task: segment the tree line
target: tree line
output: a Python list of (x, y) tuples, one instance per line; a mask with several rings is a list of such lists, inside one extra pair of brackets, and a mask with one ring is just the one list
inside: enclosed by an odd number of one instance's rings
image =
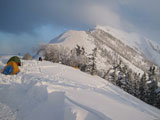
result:
[(120, 87), (121, 88), (125, 91), (134, 96), (149, 104), (154, 106), (158, 108), (160, 108), (160, 94), (156, 91), (159, 89), (158, 86), (158, 78), (155, 71), (155, 66), (151, 66), (148, 71), (143, 73), (143, 75), (142, 75), (132, 72), (132, 70), (128, 69), (129, 68), (125, 65), (122, 65), (121, 62), (116, 66), (114, 66), (112, 70), (108, 73), (108, 80), (115, 85)]
[[(108, 70), (104, 76), (100, 76), (111, 82), (113, 84), (120, 87), (121, 88), (125, 91), (134, 96), (149, 104), (154, 106), (158, 108), (160, 108), (160, 93), (157, 92), (158, 88), (158, 79), (155, 66), (151, 66), (148, 71), (143, 73), (143, 75), (134, 72), (130, 69), (124, 64), (123, 64), (121, 60), (116, 60), (116, 64), (115, 62), (109, 70)], [(101, 72), (97, 69), (96, 61), (97, 53), (97, 48), (92, 49), (92, 53), (88, 54), (86, 53), (84, 48), (77, 45), (74, 49), (70, 50), (61, 46), (47, 46), (43, 45), (40, 49), (43, 53), (44, 58), (45, 60), (63, 64), (74, 67), (78, 67), (81, 71), (86, 72), (92, 75), (99, 75), (97, 74)]]

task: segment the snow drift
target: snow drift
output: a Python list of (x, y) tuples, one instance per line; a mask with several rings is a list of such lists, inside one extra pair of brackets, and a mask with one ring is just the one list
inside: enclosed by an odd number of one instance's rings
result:
[[(20, 67), (21, 72), (19, 74), (11, 76), (6, 76), (0, 73), (0, 119), (3, 120), (160, 120), (160, 110), (157, 109), (143, 102), (128, 94), (122, 90), (97, 76), (92, 76), (70, 67), (59, 64), (55, 64), (50, 62), (44, 61), (41, 62), (36, 60), (28, 61), (23, 60), (23, 66)], [(0, 60), (0, 69), (2, 69), (8, 59), (9, 58), (3, 56)]]

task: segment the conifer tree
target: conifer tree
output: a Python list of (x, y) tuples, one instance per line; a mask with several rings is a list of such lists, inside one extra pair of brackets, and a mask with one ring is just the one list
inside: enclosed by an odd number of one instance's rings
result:
[(94, 48), (93, 51), (93, 53), (89, 55), (89, 59), (90, 61), (88, 66), (88, 70), (91, 74), (92, 75), (96, 75), (97, 73), (96, 59), (97, 53), (97, 48)]
[(156, 79), (155, 68), (154, 66), (151, 66), (148, 73), (147, 89), (146, 98), (146, 102), (152, 105), (155, 105), (156, 103), (156, 90), (158, 87), (158, 85), (156, 84), (158, 84)]
[(109, 79), (108, 77), (109, 81), (113, 84), (116, 85), (117, 78), (116, 71), (117, 70), (113, 70), (113, 72), (109, 73)]
[(145, 100), (145, 96), (146, 90), (145, 92), (146, 88), (146, 85), (147, 77), (145, 72), (142, 76), (142, 77), (139, 82), (138, 88), (139, 92), (138, 97), (139, 98), (144, 101)]

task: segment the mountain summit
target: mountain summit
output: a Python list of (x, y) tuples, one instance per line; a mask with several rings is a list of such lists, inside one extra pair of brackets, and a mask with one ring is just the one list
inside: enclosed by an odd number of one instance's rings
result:
[(72, 49), (78, 45), (84, 47), (85, 50), (88, 54), (91, 53), (94, 48), (98, 48), (97, 57), (97, 66), (99, 70), (101, 69), (106, 70), (110, 68), (111, 64), (117, 59), (119, 59), (126, 65), (135, 72), (140, 73), (147, 70), (151, 65), (155, 64), (160, 66), (160, 60), (159, 62), (160, 56), (160, 45), (157, 44), (150, 40), (135, 33), (129, 33), (110, 27), (108, 27), (96, 26), (95, 29), (87, 31), (75, 31), (71, 30), (65, 33), (50, 41), (49, 46), (56, 45), (62, 45), (62, 46), (67, 48)]

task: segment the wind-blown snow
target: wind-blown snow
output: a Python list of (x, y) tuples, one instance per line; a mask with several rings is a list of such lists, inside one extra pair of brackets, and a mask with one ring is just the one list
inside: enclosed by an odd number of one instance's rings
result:
[[(97, 76), (92, 76), (88, 74), (84, 73), (77, 69), (70, 67), (45, 61), (40, 62), (40, 61), (33, 60), (31, 61), (23, 61), (23, 66), (20, 67), (21, 72), (16, 75), (6, 76), (0, 73), (0, 120), (160, 120), (160, 110), (148, 105), (109, 83), (103, 79), (102, 79)], [(8, 58), (3, 56), (0, 60), (0, 70), (4, 67)]]

